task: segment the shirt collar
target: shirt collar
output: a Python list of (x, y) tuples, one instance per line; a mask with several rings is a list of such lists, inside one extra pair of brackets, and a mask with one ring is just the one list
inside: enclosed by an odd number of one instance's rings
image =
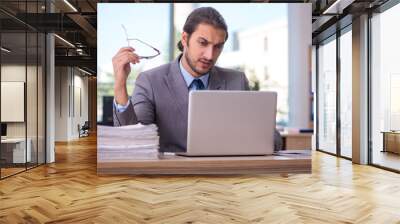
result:
[[(180, 60), (179, 59), (179, 64), (181, 72), (182, 75), (186, 83), (188, 88), (189, 88), (190, 85), (195, 78), (183, 67), (182, 60), (182, 56)], [(208, 88), (209, 74), (210, 73), (207, 73), (198, 78), (203, 82), (203, 83), (206, 89)]]

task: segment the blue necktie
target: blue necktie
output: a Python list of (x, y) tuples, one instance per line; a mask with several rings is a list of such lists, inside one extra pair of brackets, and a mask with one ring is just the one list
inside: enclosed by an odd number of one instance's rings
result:
[(200, 79), (194, 79), (191, 84), (191, 86), (194, 86), (195, 88), (195, 90), (204, 90), (205, 88), (204, 84), (203, 83)]

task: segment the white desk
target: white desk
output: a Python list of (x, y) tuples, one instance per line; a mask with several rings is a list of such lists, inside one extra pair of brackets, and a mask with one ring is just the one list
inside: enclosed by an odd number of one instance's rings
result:
[[(6, 151), (6, 150), (10, 150), (8, 147), (13, 147), (12, 150), (12, 163), (20, 163), (31, 162), (31, 146), (32, 142), (30, 138), (27, 138), (27, 149), (25, 152), (25, 138), (7, 138), (5, 139), (1, 139), (1, 143), (3, 148), (5, 146), (8, 148), (4, 149), (2, 148), (2, 153)], [(24, 160), (27, 158), (27, 161)]]

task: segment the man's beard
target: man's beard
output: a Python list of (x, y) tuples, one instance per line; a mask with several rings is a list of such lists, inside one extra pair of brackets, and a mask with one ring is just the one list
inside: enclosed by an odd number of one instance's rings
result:
[(187, 50), (184, 54), (184, 56), (188, 64), (192, 71), (193, 71), (201, 76), (209, 72), (213, 66), (214, 65), (210, 66), (210, 69), (205, 72), (201, 72), (197, 70), (194, 64), (191, 60), (189, 56), (188, 57), (188, 53)]

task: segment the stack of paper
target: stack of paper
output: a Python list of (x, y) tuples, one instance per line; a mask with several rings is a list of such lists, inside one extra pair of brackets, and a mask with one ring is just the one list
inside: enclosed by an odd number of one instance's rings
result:
[(155, 124), (147, 125), (138, 124), (136, 125), (130, 125), (117, 127), (107, 126), (99, 126), (97, 131), (98, 135), (97, 139), (98, 157), (111, 157), (114, 159), (131, 159), (140, 152), (146, 152), (153, 153), (159, 149), (159, 138), (157, 130), (157, 126)]

